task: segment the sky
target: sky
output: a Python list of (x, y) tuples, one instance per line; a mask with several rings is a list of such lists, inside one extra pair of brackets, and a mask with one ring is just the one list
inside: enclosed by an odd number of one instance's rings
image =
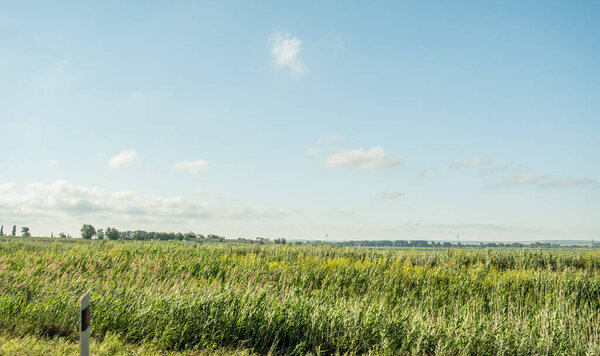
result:
[(67, 233), (77, 237), (82, 223), (128, 230), (176, 231), (219, 234), (227, 237), (350, 240), (372, 239), (439, 240), (503, 241), (600, 238), (600, 3), (596, 1), (434, 1), (354, 2), (103, 1), (11, 2), (0, 5), (0, 220), (6, 234), (14, 225), (30, 227), (33, 236)]

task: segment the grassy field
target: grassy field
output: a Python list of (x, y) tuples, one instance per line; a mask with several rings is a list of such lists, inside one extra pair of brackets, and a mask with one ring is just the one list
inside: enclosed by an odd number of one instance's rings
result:
[(299, 246), (202, 244), (179, 242), (148, 242), (92, 241), (17, 238), (0, 240), (0, 354), (19, 354), (19, 347), (30, 340), (64, 355), (77, 346), (78, 296), (88, 289), (92, 288), (92, 335), (97, 354), (114, 354), (119, 350), (126, 354), (179, 353), (201, 355), (216, 352), (223, 354), (361, 354), (386, 355), (409, 354), (469, 355), (534, 354), (600, 354), (600, 253), (589, 250), (486, 250), (480, 249), (418, 250), (342, 248), (322, 246)]
[[(118, 336), (108, 333), (102, 340), (92, 339), (91, 344), (92, 355), (97, 356), (128, 356), (132, 355), (147, 356), (252, 356), (256, 355), (247, 350), (218, 349), (204, 350), (189, 350), (177, 351), (157, 349), (151, 345), (132, 345), (123, 343)], [(67, 338), (43, 338), (31, 336), (18, 337), (0, 334), (0, 355), (20, 356), (45, 355), (52, 355), (71, 356), (79, 354), (79, 343)]]

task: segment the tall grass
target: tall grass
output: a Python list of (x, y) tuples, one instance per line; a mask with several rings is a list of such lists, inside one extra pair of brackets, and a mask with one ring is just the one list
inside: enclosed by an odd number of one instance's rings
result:
[(92, 336), (101, 341), (106, 334), (117, 335), (124, 343), (149, 344), (160, 349), (171, 350), (238, 348), (260, 353), (307, 354), (463, 354), (600, 354), (600, 254), (594, 251), (570, 250), (382, 250), (317, 246), (239, 246), (177, 242), (65, 241), (16, 239), (0, 242), (0, 328), (10, 335), (77, 338), (77, 297), (90, 287), (93, 291)]

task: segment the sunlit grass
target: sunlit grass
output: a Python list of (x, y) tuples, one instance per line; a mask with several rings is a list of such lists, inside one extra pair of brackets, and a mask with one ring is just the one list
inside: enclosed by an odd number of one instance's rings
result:
[[(115, 335), (107, 334), (105, 338), (101, 342), (97, 342), (92, 338), (91, 343), (92, 354), (95, 356), (132, 356), (130, 355), (150, 356), (249, 356), (254, 354), (246, 350), (230, 350), (226, 349), (210, 350), (202, 350), (170, 351), (157, 349), (147, 345), (129, 345), (125, 344)], [(0, 355), (23, 356), (39, 355), (70, 356), (79, 354), (79, 344), (70, 340), (62, 338), (47, 339), (30, 336), (17, 337), (0, 334)]]
[(237, 349), (263, 353), (437, 354), (600, 354), (600, 255), (595, 251), (569, 250), (416, 250), (341, 248), (322, 246), (276, 246), (201, 244), (177, 242), (68, 241), (15, 239), (0, 242), (0, 327), (4, 333), (18, 337), (61, 338), (74, 342), (77, 338), (77, 297), (88, 289), (92, 289), (92, 336), (101, 344), (106, 335), (116, 336), (123, 345), (146, 345), (156, 350), (206, 350)]

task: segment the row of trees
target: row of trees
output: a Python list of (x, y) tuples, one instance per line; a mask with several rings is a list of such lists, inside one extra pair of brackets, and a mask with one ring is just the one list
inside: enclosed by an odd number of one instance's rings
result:
[(491, 247), (512, 248), (531, 247), (554, 248), (560, 247), (561, 245), (543, 242), (537, 242), (530, 244), (525, 244), (516, 242), (512, 243), (495, 243), (495, 242), (475, 244), (466, 244), (447, 242), (442, 242), (419, 240), (370, 240), (368, 241), (348, 241), (332, 242), (333, 244), (341, 246), (355, 246), (378, 247), (440, 247), (444, 248), (459, 247), (482, 247), (486, 248)]
[[(31, 237), (29, 227), (22, 227), (21, 230), (21, 236), (26, 237)], [(16, 233), (17, 229), (16, 225), (13, 225), (12, 231), (10, 236), (16, 236)], [(0, 228), (0, 236), (5, 236), (3, 228), (3, 225), (1, 225)]]
[(205, 236), (201, 234), (197, 234), (193, 232), (182, 233), (166, 232), (149, 232), (141, 230), (129, 231), (120, 231), (115, 228), (107, 227), (105, 230), (101, 229), (96, 230), (91, 224), (84, 224), (81, 229), (81, 237), (84, 239), (91, 239), (93, 238), (100, 239), (119, 240), (117, 239), (128, 240), (185, 240), (206, 239), (224, 241), (225, 237), (213, 234), (209, 234)]
[[(191, 232), (184, 233), (164, 232), (149, 232), (141, 230), (129, 231), (120, 231), (115, 228), (107, 227), (106, 230), (100, 229), (96, 230), (91, 224), (84, 224), (80, 230), (82, 239), (90, 239), (95, 238), (100, 240), (104, 239), (115, 240), (181, 240), (206, 240), (220, 242), (225, 242), (226, 238), (215, 234), (202, 235)], [(461, 247), (465, 246), (472, 247), (482, 247), (487, 248), (491, 247), (510, 248), (532, 247), (551, 248), (557, 248), (561, 245), (544, 242), (537, 242), (529, 244), (525, 244), (516, 242), (512, 243), (498, 243), (494, 242), (475, 244), (468, 244), (464, 245), (460, 243), (428, 241), (422, 240), (367, 240), (365, 241), (345, 241), (331, 242), (315, 241), (311, 243), (320, 244), (327, 243), (339, 246), (389, 247), (435, 247), (442, 248)], [(250, 243), (265, 243), (286, 244), (286, 238), (279, 238), (272, 241), (258, 236), (255, 241), (244, 239), (236, 239), (241, 242)], [(21, 227), (21, 237), (31, 237), (31, 235), (29, 227)], [(16, 236), (17, 226), (13, 225), (10, 236)], [(4, 233), (4, 226), (0, 225), (0, 236), (6, 236)], [(60, 232), (59, 237), (64, 238), (71, 237)]]
[[(115, 228), (107, 227), (105, 230), (101, 229), (96, 230), (91, 224), (84, 224), (81, 229), (81, 237), (84, 239), (90, 239), (95, 238), (100, 240), (104, 239), (115, 240), (139, 240), (143, 241), (154, 240), (181, 240), (194, 241), (201, 240), (217, 242), (226, 242), (226, 237), (212, 234), (205, 235), (192, 232), (183, 233), (165, 232), (149, 232), (141, 230), (129, 231), (120, 231)], [(249, 240), (240, 238), (236, 240), (228, 240), (228, 242), (251, 243), (258, 243), (263, 244), (272, 242), (276, 244), (286, 244), (286, 238), (279, 238), (272, 241), (265, 238), (257, 237), (256, 240)]]

